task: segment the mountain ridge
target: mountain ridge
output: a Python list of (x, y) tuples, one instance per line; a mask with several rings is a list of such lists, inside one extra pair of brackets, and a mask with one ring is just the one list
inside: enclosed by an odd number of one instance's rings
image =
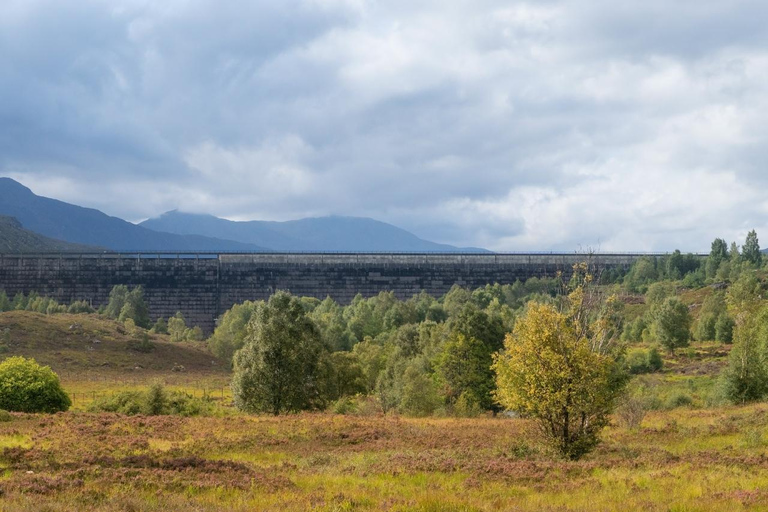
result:
[(70, 204), (59, 200), (36, 195), (33, 191), (11, 178), (0, 177), (0, 215), (14, 217), (29, 231), (50, 239), (120, 252), (318, 252), (423, 252), (427, 253), (470, 252), (491, 252), (484, 249), (457, 247), (425, 240), (399, 227), (372, 218), (341, 216), (314, 217), (288, 221), (233, 221), (206, 214), (192, 214), (174, 210), (136, 224), (106, 214), (96, 209)]
[(313, 217), (287, 221), (233, 221), (206, 214), (196, 214), (172, 210), (154, 218), (143, 221), (140, 225), (154, 230), (179, 234), (196, 234), (210, 237), (214, 233), (227, 239), (270, 247), (273, 251), (307, 252), (489, 252), (482, 249), (457, 247), (425, 240), (399, 227), (374, 219), (363, 217), (337, 216)]
[(15, 217), (26, 229), (47, 237), (72, 243), (103, 247), (115, 251), (245, 251), (250, 252), (259, 251), (268, 252), (266, 248), (215, 238), (196, 236), (185, 236), (154, 231), (106, 214), (98, 210), (74, 205), (61, 201), (36, 195), (30, 189), (10, 178), (0, 176), (0, 215)]
[(0, 215), (0, 253), (8, 254), (45, 252), (100, 252), (105, 250), (103, 248), (85, 245), (71, 243), (47, 237), (24, 228), (22, 224), (14, 217)]

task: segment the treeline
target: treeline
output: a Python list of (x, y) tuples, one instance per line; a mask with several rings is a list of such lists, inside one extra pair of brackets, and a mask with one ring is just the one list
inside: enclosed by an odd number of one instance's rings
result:
[(637, 293), (645, 293), (651, 284), (661, 281), (680, 281), (682, 286), (696, 288), (709, 284), (720, 282), (732, 282), (738, 279), (742, 272), (761, 268), (764, 262), (756, 232), (753, 230), (748, 234), (742, 247), (733, 242), (729, 245), (724, 239), (718, 238), (712, 242), (709, 255), (705, 257), (689, 254), (682, 254), (678, 249), (669, 255), (659, 256), (649, 256), (641, 258), (626, 272), (619, 269), (612, 269), (602, 273), (601, 280), (602, 284), (619, 284), (627, 291)]
[[(508, 285), (489, 285), (472, 291), (456, 286), (439, 300), (423, 292), (405, 301), (398, 300), (392, 292), (383, 292), (374, 297), (364, 298), (359, 295), (347, 306), (342, 306), (329, 298), (322, 300), (294, 297), (281, 291), (266, 302), (247, 302), (235, 306), (222, 316), (208, 344), (214, 354), (237, 365), (237, 357), (245, 358), (243, 350), (250, 341), (265, 337), (266, 327), (262, 326), (290, 314), (291, 320), (269, 335), (270, 340), (283, 339), (282, 349), (272, 348), (277, 353), (300, 350), (292, 345), (306, 339), (305, 350), (312, 354), (312, 377), (293, 376), (295, 382), (311, 381), (316, 385), (303, 401), (282, 403), (279, 411), (331, 405), (339, 410), (365, 406), (366, 397), (371, 397), (383, 411), (395, 410), (408, 415), (429, 415), (438, 411), (460, 415), (474, 415), (484, 411), (499, 411), (493, 396), (494, 378), (491, 368), (493, 354), (502, 348), (505, 335), (511, 331), (516, 319), (530, 301), (550, 303), (555, 301), (564, 286), (558, 279), (533, 279)], [(306, 369), (307, 362), (298, 363), (285, 359), (277, 366), (285, 371)], [(245, 408), (274, 411), (250, 403)], [(295, 326), (303, 326), (300, 330), (288, 335)], [(359, 394), (357, 402), (348, 398)]]

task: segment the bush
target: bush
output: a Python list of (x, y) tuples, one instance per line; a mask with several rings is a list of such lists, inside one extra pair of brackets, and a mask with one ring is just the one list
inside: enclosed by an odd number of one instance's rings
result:
[(136, 334), (129, 340), (127, 345), (129, 350), (131, 350), (143, 353), (149, 353), (155, 349), (155, 345), (154, 343), (146, 332), (140, 332)]
[(345, 415), (350, 414), (354, 414), (358, 412), (358, 402), (354, 397), (345, 396), (340, 398), (331, 404), (330, 410), (335, 414)]
[(453, 410), (455, 416), (462, 417), (476, 417), (483, 413), (483, 408), (479, 399), (470, 391), (465, 391), (460, 395), (455, 404)]
[(3, 409), (0, 409), (0, 422), (9, 422), (13, 420), (13, 416), (7, 411)]
[(0, 409), (18, 412), (36, 413), (40, 412), (51, 413), (67, 410), (71, 405), (71, 400), (62, 388), (58, 377), (49, 367), (40, 365), (32, 359), (26, 359), (22, 357), (11, 357), (0, 364)]
[(11, 334), (10, 329), (6, 328), (0, 332), (0, 353), (4, 353), (10, 351), (11, 339)]
[(649, 350), (635, 349), (628, 351), (625, 362), (627, 367), (627, 371), (632, 374), (637, 375), (657, 372), (662, 368), (663, 364), (659, 351), (654, 347)]
[(685, 393), (677, 393), (669, 397), (666, 404), (667, 408), (672, 409), (682, 407), (688, 407), (693, 404), (693, 400), (691, 396)]
[(143, 414), (148, 415), (175, 415), (188, 417), (193, 416), (206, 416), (214, 414), (214, 405), (208, 400), (194, 397), (182, 392), (167, 392), (163, 385), (155, 382), (147, 391), (126, 391), (94, 401), (89, 407), (90, 412), (112, 412), (129, 415)]
[(648, 407), (645, 400), (639, 397), (633, 396), (629, 396), (619, 405), (616, 412), (619, 417), (622, 424), (627, 428), (631, 430), (635, 430), (639, 428), (646, 414)]
[(168, 334), (168, 325), (165, 319), (159, 318), (155, 323), (151, 329), (151, 332), (158, 334)]

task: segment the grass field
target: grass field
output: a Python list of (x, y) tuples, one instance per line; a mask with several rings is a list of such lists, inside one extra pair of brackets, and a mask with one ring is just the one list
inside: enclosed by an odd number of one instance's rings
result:
[[(724, 364), (729, 347), (713, 343), (698, 344), (665, 358), (665, 372), (635, 378), (634, 382), (656, 405), (637, 429), (628, 429), (616, 418), (598, 449), (579, 462), (564, 462), (546, 450), (529, 421), (502, 417), (413, 419), (394, 416), (343, 416), (318, 413), (276, 417), (243, 415), (231, 409), (226, 368), (201, 349), (156, 337), (157, 350), (150, 354), (131, 353), (117, 324), (87, 316), (88, 326), (80, 317), (30, 317), (28, 313), (0, 314), (0, 326), (14, 326), (12, 351), (38, 358), (60, 372), (65, 389), (75, 397), (73, 411), (52, 415), (15, 414), (12, 421), (0, 424), (0, 512), (35, 511), (121, 511), (384, 510), (419, 511), (658, 510), (662, 511), (733, 510), (768, 510), (768, 405), (722, 406), (712, 400), (716, 376)], [(217, 417), (126, 416), (83, 412), (92, 398), (126, 389), (141, 389), (160, 379), (170, 388), (213, 397), (220, 406)], [(27, 321), (46, 322), (56, 335), (24, 334)], [(92, 343), (97, 331), (101, 343)], [(185, 371), (172, 371), (180, 363)]]
[(207, 510), (619, 510), (713, 510), (768, 509), (768, 447), (765, 435), (768, 424), (768, 407), (763, 405), (705, 410), (682, 409), (651, 413), (637, 432), (615, 427), (608, 430), (598, 450), (580, 462), (562, 462), (541, 448), (526, 421), (509, 419), (405, 419), (393, 417), (348, 417), (319, 414), (272, 417), (231, 416), (219, 418), (137, 417), (71, 412), (50, 416), (16, 415), (13, 422), (0, 424), (1, 511), (107, 510), (112, 511)]

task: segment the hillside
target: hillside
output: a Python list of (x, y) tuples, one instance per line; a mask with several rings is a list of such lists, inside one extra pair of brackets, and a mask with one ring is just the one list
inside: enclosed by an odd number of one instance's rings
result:
[(255, 245), (201, 236), (160, 233), (105, 214), (97, 210), (82, 207), (35, 195), (31, 190), (9, 178), (0, 178), (0, 215), (13, 216), (27, 229), (45, 236), (68, 242), (102, 247), (117, 251), (259, 251), (265, 249)]
[(103, 251), (102, 248), (78, 244), (74, 244), (46, 237), (25, 229), (19, 221), (12, 217), (0, 216), (0, 253), (20, 253), (63, 252), (86, 252)]
[(302, 219), (282, 222), (254, 221), (231, 221), (213, 216), (170, 211), (156, 218), (145, 221), (140, 225), (154, 230), (184, 235), (219, 236), (230, 240), (262, 246), (278, 251), (345, 252), (488, 252), (482, 249), (457, 247), (428, 241), (396, 226), (368, 218), (334, 216)]
[(128, 343), (131, 339), (121, 324), (95, 315), (74, 315), (66, 314), (46, 315), (23, 311), (12, 311), (0, 314), (0, 335), (10, 339), (7, 352), (0, 354), (0, 358), (15, 355), (35, 358), (40, 363), (51, 366), (54, 371), (68, 374), (77, 373), (116, 373), (138, 375), (148, 372), (170, 373), (176, 364), (183, 366), (186, 372), (198, 374), (225, 374), (226, 365), (219, 361), (200, 345), (189, 343), (172, 343), (164, 335), (151, 335), (156, 348), (150, 353), (142, 353), (129, 349)]

